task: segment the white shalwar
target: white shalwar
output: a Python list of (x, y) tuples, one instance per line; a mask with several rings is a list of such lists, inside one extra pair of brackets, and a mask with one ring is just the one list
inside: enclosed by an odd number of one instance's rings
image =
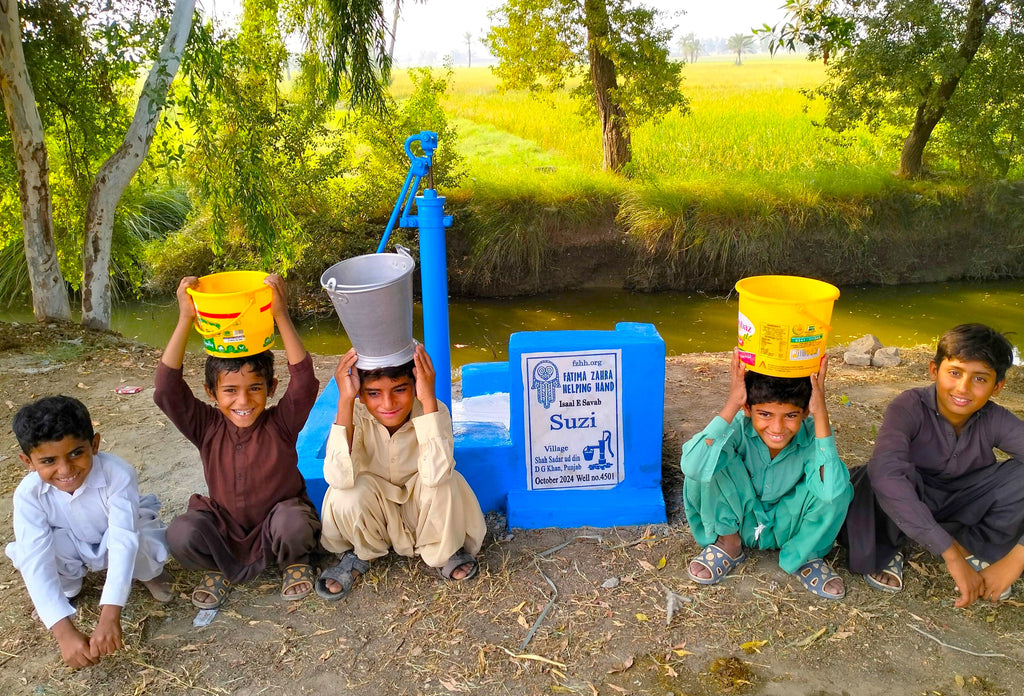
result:
[(150, 580), (159, 575), (168, 556), (165, 527), (157, 515), (161, 504), (152, 494), (139, 498), (136, 472), (129, 464), (112, 453), (101, 452), (94, 456), (92, 468), (80, 487), (72, 495), (42, 481), (36, 472), (29, 473), (14, 492), (14, 521), (15, 541), (7, 545), (6, 554), (21, 572), (38, 615), (48, 629), (61, 620), (76, 613), (67, 599), (78, 595), (86, 572), (106, 569), (107, 573), (99, 604), (125, 606), (133, 579)]

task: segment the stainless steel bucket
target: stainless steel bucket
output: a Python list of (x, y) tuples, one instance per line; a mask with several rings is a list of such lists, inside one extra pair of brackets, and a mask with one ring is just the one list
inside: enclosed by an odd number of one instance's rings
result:
[(320, 282), (332, 301), (348, 336), (359, 356), (356, 366), (365, 370), (401, 365), (412, 360), (414, 351), (413, 329), (412, 274), (416, 264), (406, 249), (399, 247), (397, 253), (374, 253), (350, 258), (333, 265), (322, 274)]

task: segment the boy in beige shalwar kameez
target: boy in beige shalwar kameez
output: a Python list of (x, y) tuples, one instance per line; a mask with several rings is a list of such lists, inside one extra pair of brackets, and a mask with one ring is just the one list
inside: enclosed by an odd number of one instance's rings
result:
[(327, 440), (324, 475), (329, 486), (322, 505), (322, 543), (326, 549), (341, 554), (340, 563), (324, 570), (316, 584), (317, 593), (331, 602), (346, 596), (354, 580), (369, 569), (369, 561), (387, 554), (390, 548), (405, 556), (419, 555), (429, 566), (437, 568), (444, 579), (463, 580), (473, 577), (477, 570), (476, 554), (480, 550), (486, 527), (480, 505), (465, 479), (454, 470), (452, 425), (448, 408), (434, 397), (434, 369), (422, 345), (417, 345), (412, 364), (367, 372), (355, 368), (357, 357), (354, 349), (341, 358), (335, 376), (339, 389), (338, 415)]

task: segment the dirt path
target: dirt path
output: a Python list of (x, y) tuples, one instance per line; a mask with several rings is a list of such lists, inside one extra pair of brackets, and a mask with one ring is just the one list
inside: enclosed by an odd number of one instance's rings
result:
[[(394, 556), (376, 563), (348, 600), (331, 607), (314, 597), (290, 605), (278, 599), (279, 577), (271, 572), (238, 589), (210, 626), (196, 629), (187, 593), (199, 577), (172, 563), (182, 597), (166, 607), (156, 604), (138, 587), (123, 614), (127, 648), (93, 668), (71, 673), (62, 666), (52, 638), (34, 618), (20, 577), (4, 557), (0, 564), (0, 694), (264, 694), (287, 693), (398, 694), (776, 694), (816, 696), (886, 694), (1023, 694), (1024, 626), (1020, 601), (954, 610), (952, 584), (940, 563), (925, 553), (911, 554), (904, 593), (880, 594), (840, 569), (849, 587), (846, 601), (830, 604), (813, 598), (777, 567), (775, 554), (754, 552), (734, 577), (713, 588), (697, 588), (685, 575), (686, 559), (698, 550), (679, 513), (678, 457), (681, 445), (717, 411), (728, 387), (725, 354), (696, 354), (670, 358), (667, 365), (664, 461), (670, 524), (644, 528), (514, 531), (486, 541), (479, 578), (466, 586), (442, 585), (423, 564)], [(54, 393), (72, 394), (88, 404), (106, 448), (137, 465), (141, 489), (161, 497), (165, 521), (184, 510), (189, 493), (204, 490), (198, 455), (152, 404), (152, 382), (159, 351), (74, 327), (0, 326), (0, 412), (4, 414), (0, 447), (0, 543), (11, 540), (11, 493), (24, 473), (9, 424), (15, 408), (33, 398)], [(926, 377), (927, 352), (913, 349), (902, 367), (884, 371), (836, 366), (831, 371), (829, 404), (842, 456), (851, 467), (865, 463), (885, 404), (904, 388), (921, 384)], [(1014, 370), (998, 401), (1024, 415), (1024, 375)], [(96, 578), (87, 581), (78, 619), (87, 626), (95, 621), (100, 588)], [(185, 372), (194, 389), (200, 389), (202, 356), (192, 355)], [(332, 355), (315, 357), (318, 376), (326, 383), (336, 361)], [(143, 392), (126, 397), (113, 392), (121, 383), (142, 386)], [(667, 624), (666, 598), (670, 591), (682, 597)], [(550, 609), (526, 646), (522, 645), (550, 602)], [(538, 555), (576, 537), (567, 547)], [(981, 658), (963, 651), (1003, 655)]]

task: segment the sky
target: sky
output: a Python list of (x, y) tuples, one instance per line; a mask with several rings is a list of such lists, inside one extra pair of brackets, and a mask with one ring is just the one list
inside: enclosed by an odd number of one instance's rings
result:
[[(395, 55), (397, 63), (406, 65), (422, 62), (431, 56), (438, 64), (445, 55), (456, 52), (463, 57), (466, 51), (465, 33), (473, 36), (472, 55), (482, 57), (485, 51), (479, 40), (486, 32), (489, 25), (488, 12), (501, 6), (503, 0), (428, 0), (422, 4), (414, 0), (405, 0), (398, 28)], [(676, 26), (675, 39), (692, 32), (700, 38), (726, 37), (738, 33), (750, 33), (751, 27), (758, 27), (765, 23), (773, 24), (782, 19), (783, 0), (643, 0), (643, 4), (662, 10), (669, 15), (666, 23)], [(242, 0), (199, 0), (205, 12), (229, 21), (238, 15)], [(383, 0), (387, 18), (391, 16), (392, 0)]]

